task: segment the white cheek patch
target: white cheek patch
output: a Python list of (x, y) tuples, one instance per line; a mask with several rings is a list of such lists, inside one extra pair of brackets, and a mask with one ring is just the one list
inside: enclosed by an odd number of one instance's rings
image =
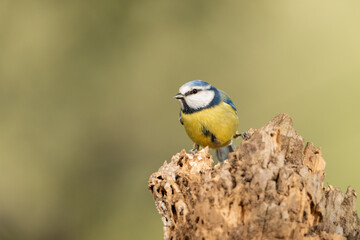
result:
[(192, 94), (185, 97), (185, 100), (188, 106), (193, 109), (197, 109), (205, 107), (209, 105), (213, 99), (215, 95), (214, 91), (209, 91), (203, 90), (205, 91), (201, 91), (195, 94)]

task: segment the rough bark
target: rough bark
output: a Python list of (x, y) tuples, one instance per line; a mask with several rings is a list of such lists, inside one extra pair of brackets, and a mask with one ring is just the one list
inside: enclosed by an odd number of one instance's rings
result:
[(187, 154), (184, 150), (173, 157), (170, 163), (165, 162), (159, 170), (151, 175), (148, 184), (150, 190), (153, 195), (157, 209), (161, 215), (164, 226), (164, 239), (171, 239), (301, 239), (359, 239), (360, 222), (355, 209), (356, 195), (355, 191), (349, 187), (345, 194), (336, 188), (323, 186), (325, 174), (325, 163), (320, 150), (311, 143), (307, 143), (304, 149), (304, 140), (293, 128), (291, 118), (285, 114), (280, 114), (262, 128), (254, 130), (249, 129), (250, 139), (243, 141), (234, 153), (229, 154), (229, 159), (222, 164), (213, 165), (212, 157), (206, 148), (194, 155)]

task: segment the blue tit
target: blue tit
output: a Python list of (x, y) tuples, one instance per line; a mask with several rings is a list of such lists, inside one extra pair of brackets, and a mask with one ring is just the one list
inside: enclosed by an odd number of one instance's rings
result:
[(184, 127), (187, 134), (194, 143), (197, 151), (200, 145), (202, 147), (209, 147), (216, 150), (217, 159), (221, 162), (228, 158), (228, 153), (234, 151), (234, 147), (232, 143), (232, 137), (237, 133), (238, 124), (237, 109), (227, 94), (204, 81), (198, 80), (193, 80), (180, 87), (179, 92), (174, 98), (178, 99), (181, 105), (180, 116), (180, 122)]

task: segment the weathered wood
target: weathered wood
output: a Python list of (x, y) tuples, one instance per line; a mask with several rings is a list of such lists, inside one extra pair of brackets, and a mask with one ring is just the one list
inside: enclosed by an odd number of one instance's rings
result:
[(323, 187), (325, 163), (320, 150), (311, 143), (307, 143), (304, 150), (304, 139), (293, 130), (291, 118), (286, 113), (277, 116), (265, 126), (257, 130), (249, 129), (250, 139), (243, 141), (235, 152), (230, 154), (228, 159), (222, 164), (212, 165), (214, 161), (206, 148), (194, 155), (187, 154), (184, 150), (173, 157), (170, 163), (165, 162), (158, 172), (152, 174), (148, 182), (149, 188), (154, 198), (157, 209), (162, 217), (164, 225), (164, 239), (171, 239), (300, 239), (359, 239), (360, 222), (355, 209), (356, 193), (350, 187), (345, 194), (331, 186)]

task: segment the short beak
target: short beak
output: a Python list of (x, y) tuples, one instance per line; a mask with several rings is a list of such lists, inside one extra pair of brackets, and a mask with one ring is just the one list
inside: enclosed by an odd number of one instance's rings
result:
[(179, 93), (173, 97), (176, 99), (184, 99), (184, 98), (183, 94)]

